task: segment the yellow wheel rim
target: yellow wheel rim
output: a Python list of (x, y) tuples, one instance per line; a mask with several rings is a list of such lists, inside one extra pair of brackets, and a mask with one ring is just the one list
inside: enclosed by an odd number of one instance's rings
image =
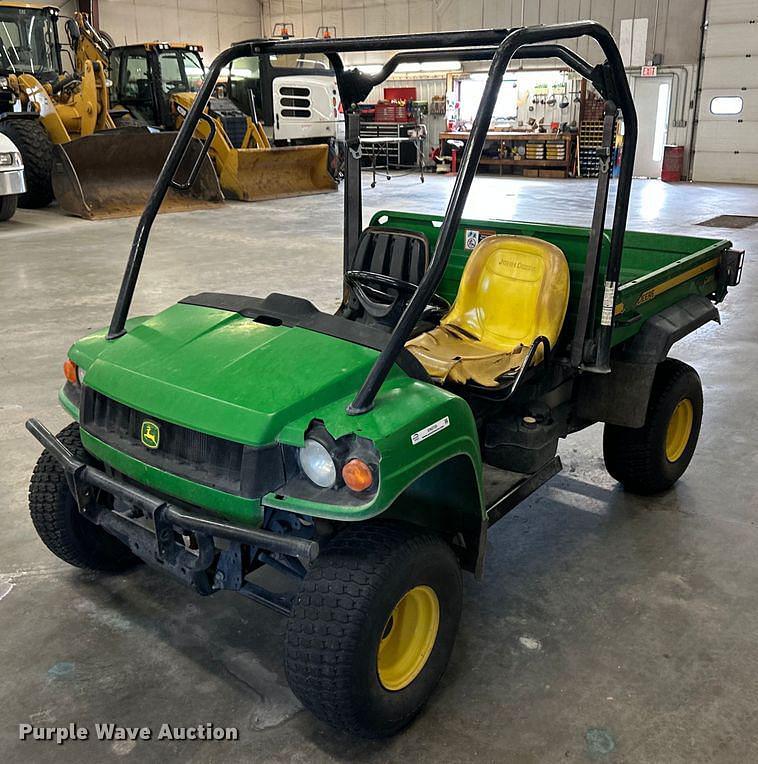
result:
[(666, 456), (669, 462), (675, 462), (681, 457), (689, 441), (692, 430), (694, 415), (693, 403), (686, 397), (678, 403), (673, 412), (667, 429), (665, 445)]
[(403, 689), (413, 682), (425, 665), (433, 649), (439, 628), (440, 612), (439, 602), (435, 591), (427, 586), (417, 586), (406, 593), (396, 605), (386, 623), (378, 650), (377, 666), (380, 682), (388, 690), (395, 691)]

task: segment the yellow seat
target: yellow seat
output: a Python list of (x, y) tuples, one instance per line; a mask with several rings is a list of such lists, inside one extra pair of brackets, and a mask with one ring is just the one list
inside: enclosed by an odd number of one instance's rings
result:
[[(466, 263), (455, 302), (438, 327), (409, 341), (406, 346), (422, 364), (432, 379), (442, 384), (447, 380), (463, 384), (471, 382), (488, 387), (498, 386), (503, 375), (517, 370), (535, 339), (541, 335), (547, 338), (551, 347), (555, 347), (566, 313), (570, 283), (569, 268), (563, 252), (557, 247), (545, 241), (531, 237), (500, 235), (487, 237), (478, 244)], [(534, 356), (534, 363), (541, 362), (543, 355), (541, 347)]]

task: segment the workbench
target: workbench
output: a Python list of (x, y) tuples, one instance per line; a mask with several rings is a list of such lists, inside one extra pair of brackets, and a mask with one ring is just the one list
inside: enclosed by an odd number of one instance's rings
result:
[[(487, 142), (497, 142), (498, 157), (481, 156), (479, 166), (497, 166), (502, 176), (504, 167), (518, 167), (534, 170), (531, 174), (539, 175), (542, 169), (547, 177), (568, 177), (574, 164), (575, 134), (567, 133), (509, 132), (503, 131), (489, 131), (487, 135)], [(545, 143), (545, 154), (547, 154), (547, 143), (561, 143), (563, 148), (563, 159), (550, 158), (538, 159), (523, 157), (516, 159), (508, 155), (508, 148), (518, 144), (528, 144)], [(458, 140), (466, 142), (471, 134), (467, 131), (446, 131), (440, 133), (440, 143), (443, 155), (450, 155), (448, 140)]]

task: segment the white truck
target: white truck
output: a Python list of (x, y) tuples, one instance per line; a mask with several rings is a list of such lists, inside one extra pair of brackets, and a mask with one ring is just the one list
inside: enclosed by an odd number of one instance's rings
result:
[(273, 145), (283, 145), (339, 142), (344, 140), (344, 121), (339, 111), (339, 99), (336, 78), (325, 57), (319, 53), (306, 57), (291, 55), (272, 55), (237, 59), (233, 63), (227, 85), (230, 97), (241, 110), (262, 123)]
[(13, 142), (4, 134), (0, 132), (0, 222), (9, 220), (16, 211), (18, 196), (26, 191), (23, 162), (19, 151)]

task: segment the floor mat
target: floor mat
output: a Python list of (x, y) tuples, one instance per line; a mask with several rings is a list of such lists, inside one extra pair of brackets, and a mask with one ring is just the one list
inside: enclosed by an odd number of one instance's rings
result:
[(710, 227), (725, 228), (741, 229), (749, 227), (758, 223), (758, 216), (738, 215), (719, 215), (719, 216), (697, 223), (697, 225)]

